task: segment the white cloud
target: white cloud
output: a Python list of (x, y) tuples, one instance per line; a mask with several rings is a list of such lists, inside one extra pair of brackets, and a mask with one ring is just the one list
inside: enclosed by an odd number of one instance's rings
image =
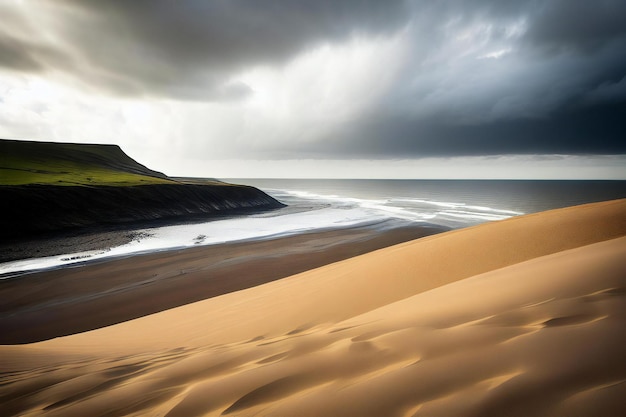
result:
[(510, 48), (503, 48), (505, 49), (501, 49), (484, 54), (476, 58), (479, 59), (498, 59), (507, 54), (511, 53), (512, 49)]
[(110, 97), (94, 97), (78, 90), (49, 81), (37, 75), (30, 75), (17, 78), (0, 75), (0, 137), (63, 142), (82, 142), (112, 144), (118, 144), (126, 149), (136, 149), (162, 146), (170, 142), (175, 127), (171, 122), (171, 112), (167, 102), (148, 102)]
[[(623, 36), (594, 50), (558, 49), (548, 54), (540, 38), (551, 35), (549, 31), (529, 39), (541, 10), (523, 2), (517, 5), (489, 1), (468, 5), (463, 2), (415, 2), (406, 11), (402, 2), (364, 10), (329, 2), (316, 5), (317, 20), (311, 20), (310, 7), (303, 14), (297, 1), (284, 11), (286, 25), (268, 26), (276, 17), (265, 8), (242, 3), (241, 15), (229, 7), (222, 8), (223, 19), (190, 11), (208, 11), (201, 4), (172, 20), (155, 8), (95, 5), (58, 6), (46, 3), (8, 7), (0, 4), (1, 14), (8, 16), (4, 30), (0, 29), (0, 47), (14, 54), (0, 54), (5, 61), (0, 73), (0, 137), (75, 142), (117, 143), (139, 160), (165, 170), (187, 160), (330, 158), (342, 156), (378, 158), (471, 152), (501, 152), (582, 151), (578, 144), (587, 141), (583, 150), (606, 152), (621, 148), (614, 144), (618, 123), (606, 126), (591, 117), (590, 128), (571, 133), (563, 122), (563, 135), (544, 122), (556, 115), (566, 120), (574, 105), (620, 104), (626, 96), (626, 82), (613, 76), (623, 65)], [(249, 22), (248, 17), (258, 18), (264, 34), (257, 39), (243, 36), (235, 22)], [(527, 141), (508, 133), (519, 124), (537, 122), (539, 132)], [(170, 22), (179, 31), (161, 32), (160, 22)], [(387, 25), (377, 21), (391, 9)], [(206, 18), (215, 20), (214, 30), (206, 25)], [(182, 88), (193, 90), (180, 94), (170, 91)], [(282, 34), (302, 37), (293, 42)], [(571, 31), (574, 41), (583, 35)], [(325, 27), (311, 22), (334, 23)], [(337, 6), (342, 14), (331, 13)]]
[(253, 94), (240, 110), (244, 113), (246, 129), (241, 132), (242, 141), (254, 143), (263, 138), (258, 145), (264, 147), (281, 145), (292, 146), (294, 142), (305, 143), (329, 137), (336, 128), (354, 122), (373, 108), (392, 85), (404, 59), (407, 45), (402, 32), (391, 37), (368, 38), (353, 38), (347, 43), (335, 45), (327, 44), (299, 56), (283, 67), (257, 67), (235, 78), (251, 87)]
[(231, 81), (243, 83), (252, 88), (253, 94), (244, 102), (207, 103), (158, 99), (122, 98), (111, 96), (93, 96), (93, 91), (84, 92), (72, 86), (60, 84), (37, 74), (29, 74), (18, 77), (0, 73), (0, 121), (0, 137), (32, 139), (66, 142), (117, 143), (133, 155), (146, 154), (148, 161), (159, 158), (161, 152), (164, 159), (250, 157), (262, 152), (270, 156), (284, 152), (297, 152), (301, 145), (332, 137), (335, 129), (356, 121), (374, 106), (391, 85), (402, 62), (406, 45), (402, 33), (395, 36), (369, 39), (355, 37), (343, 44), (327, 44), (299, 55), (282, 67), (257, 67), (233, 77)]
[[(326, 128), (330, 132), (368, 109), (388, 87), (386, 79), (401, 61), (398, 55), (402, 46), (398, 39), (377, 40), (386, 45), (390, 66), (373, 71), (381, 46), (354, 40), (353, 48), (328, 46), (300, 57), (284, 68), (261, 68), (241, 76), (259, 92), (242, 106), (235, 103), (208, 104), (160, 100), (145, 101), (100, 97), (96, 100), (89, 94), (45, 80), (34, 75), (17, 78), (0, 75), (0, 137), (72, 142), (117, 143), (131, 156), (152, 168), (173, 175), (220, 177), (396, 178), (509, 178), (626, 179), (626, 156), (519, 156), (363, 160), (289, 159), (268, 158), (260, 161), (255, 155), (268, 146), (275, 150), (289, 146), (289, 141), (314, 140), (312, 134), (320, 131), (321, 119), (331, 119)], [(351, 101), (359, 101), (358, 106), (349, 106)], [(360, 89), (368, 89), (367, 95), (359, 93)]]

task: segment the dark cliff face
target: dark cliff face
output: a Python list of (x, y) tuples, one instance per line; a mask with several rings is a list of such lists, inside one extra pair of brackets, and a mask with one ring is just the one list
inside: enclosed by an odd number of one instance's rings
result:
[(225, 183), (215, 180), (179, 178), (170, 178), (139, 163), (127, 155), (117, 145), (79, 144), (0, 140), (0, 239), (9, 240), (32, 238), (47, 232), (72, 232), (90, 228), (128, 225), (160, 220), (159, 224), (187, 221), (205, 221), (217, 216), (280, 208), (282, 204), (256, 188)]
[(284, 207), (284, 205), (258, 189), (249, 186), (229, 185), (160, 184), (123, 187), (99, 186), (101, 187), (28, 185), (18, 186), (0, 186), (0, 239), (33, 237), (41, 233), (48, 232), (76, 230), (88, 227), (128, 224), (158, 220), (209, 220), (220, 215), (243, 213)]

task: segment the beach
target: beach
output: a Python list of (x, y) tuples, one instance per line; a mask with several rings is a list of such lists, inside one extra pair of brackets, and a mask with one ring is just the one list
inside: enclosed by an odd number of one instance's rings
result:
[(108, 259), (76, 265), (71, 268), (60, 268), (27, 274), (0, 280), (0, 298), (4, 301), (0, 307), (0, 344), (33, 342), (99, 328), (216, 296), (259, 285), (320, 266), (389, 246), (446, 230), (440, 227), (413, 226), (381, 230), (370, 227), (358, 227), (303, 233), (291, 236), (249, 240), (232, 243), (196, 247)]
[[(338, 238), (330, 232), (227, 245), (212, 255), (210, 246), (109, 260), (77, 268), (54, 270), (14, 279), (3, 287), (3, 344), (0, 348), (0, 415), (84, 416), (89, 415), (215, 416), (616, 416), (625, 414), (626, 372), (623, 349), (626, 338), (626, 200), (615, 200), (526, 215), (428, 236), (413, 227), (390, 233), (366, 233), (357, 228)], [(227, 271), (222, 283), (202, 284), (208, 273), (214, 278)], [(91, 279), (80, 279), (87, 270)]]
[(626, 117), (626, 1), (270, 1), (66, 1), (3, 1), (0, 45), (0, 417), (626, 417)]

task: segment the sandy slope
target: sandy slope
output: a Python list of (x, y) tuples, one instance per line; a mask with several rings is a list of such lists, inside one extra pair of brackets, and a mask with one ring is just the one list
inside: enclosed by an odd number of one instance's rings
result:
[(626, 362), (623, 351), (626, 334), (626, 199), (531, 215), (444, 234), (402, 244), (254, 288), (233, 293), (95, 331), (30, 345), (1, 347), (0, 414), (47, 415), (153, 415), (396, 416), (625, 416)]

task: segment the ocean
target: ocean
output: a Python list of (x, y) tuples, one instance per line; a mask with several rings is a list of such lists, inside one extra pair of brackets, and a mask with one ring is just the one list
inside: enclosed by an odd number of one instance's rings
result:
[(385, 229), (411, 225), (436, 225), (456, 229), (491, 221), (503, 220), (510, 217), (574, 205), (626, 197), (626, 181), (551, 181), (499, 180), (322, 180), (300, 179), (224, 179), (228, 182), (256, 186), (288, 206), (284, 208), (263, 213), (227, 218), (201, 223), (187, 224), (141, 229), (136, 240), (125, 245), (103, 250), (16, 261), (0, 264), (0, 275), (8, 276), (33, 270), (74, 265), (98, 259), (171, 249), (291, 235), (311, 231), (364, 226)]
[(526, 214), (587, 203), (622, 198), (626, 198), (626, 181), (606, 181), (494, 180), (323, 180), (301, 179), (228, 179), (225, 181), (255, 186), (287, 204), (299, 205), (305, 202), (353, 207), (368, 207), (383, 211), (392, 216), (404, 217), (412, 219), (427, 219), (434, 223), (454, 227), (464, 227), (492, 220), (499, 220), (515, 215)]

